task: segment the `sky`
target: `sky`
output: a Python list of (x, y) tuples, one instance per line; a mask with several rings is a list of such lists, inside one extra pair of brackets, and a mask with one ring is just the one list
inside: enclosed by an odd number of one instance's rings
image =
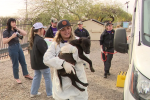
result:
[(27, 0), (0, 0), (0, 16), (15, 16), (17, 13), (19, 9), (25, 9), (26, 5), (25, 7), (25, 1)]
[[(26, 9), (25, 2), (27, 0), (0, 0), (0, 16), (4, 16), (2, 17), (7, 16), (13, 16), (17, 15), (18, 10), (20, 9), (24, 9), (25, 10)], [(127, 10), (126, 6), (127, 7), (125, 4), (126, 1), (131, 1), (129, 3), (129, 7), (128, 12), (132, 14), (133, 10), (134, 2), (136, 0), (94, 0), (97, 1), (116, 1), (122, 3), (124, 6), (124, 10), (127, 11)]]

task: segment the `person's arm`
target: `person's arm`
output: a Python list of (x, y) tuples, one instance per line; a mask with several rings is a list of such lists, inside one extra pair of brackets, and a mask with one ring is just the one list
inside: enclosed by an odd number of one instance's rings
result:
[(44, 40), (40, 39), (36, 44), (37, 48), (44, 57), (44, 55), (48, 47), (47, 46), (46, 42)]
[(4, 44), (6, 44), (11, 40), (17, 36), (14, 32), (14, 34), (11, 34), (13, 35), (9, 37), (9, 33), (6, 29), (3, 33), (3, 39), (2, 40)]
[(7, 36), (7, 38), (3, 38), (3, 40), (2, 40), (4, 44), (6, 44), (11, 40), (17, 36), (16, 34), (12, 34), (12, 36), (8, 38)]
[(78, 38), (77, 33), (77, 28), (74, 32), (75, 36), (77, 36)]
[(90, 36), (89, 32), (86, 30), (86, 37)]
[(103, 52), (103, 45), (104, 37), (103, 32), (100, 37), (100, 42), (101, 52)]
[(58, 57), (56, 57), (56, 46), (55, 48), (56, 43), (54, 41), (47, 50), (44, 55), (43, 60), (44, 64), (50, 67), (53, 67), (57, 69), (62, 69), (63, 68), (62, 65), (64, 60), (63, 60)]
[(49, 27), (45, 34), (45, 38), (49, 38), (50, 36), (50, 28), (52, 27)]
[(103, 54), (103, 45), (100, 45), (101, 51)]
[(15, 29), (19, 31), (22, 36), (25, 36), (27, 34), (26, 31), (25, 31), (21, 29), (16, 27)]
[(66, 72), (66, 73), (70, 73), (73, 72), (75, 74), (73, 67), (75, 66), (67, 62), (62, 59), (61, 59), (58, 57), (56, 57), (56, 52), (55, 54), (56, 50), (56, 49), (55, 45), (57, 45), (53, 42), (44, 55), (43, 61), (45, 65), (46, 65), (50, 67), (54, 67), (56, 69), (60, 69), (64, 68)]

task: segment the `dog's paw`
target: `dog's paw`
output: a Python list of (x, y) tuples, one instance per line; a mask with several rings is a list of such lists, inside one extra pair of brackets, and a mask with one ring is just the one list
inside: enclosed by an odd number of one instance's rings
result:
[(83, 86), (87, 87), (89, 84), (87, 83), (86, 82)]
[(90, 68), (91, 72), (95, 72), (94, 68)]
[(85, 91), (85, 89), (78, 89), (81, 91)]

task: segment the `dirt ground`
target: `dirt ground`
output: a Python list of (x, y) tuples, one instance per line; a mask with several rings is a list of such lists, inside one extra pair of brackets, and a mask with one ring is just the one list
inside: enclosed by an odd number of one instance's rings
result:
[[(118, 53), (113, 56), (112, 64), (110, 72), (112, 74), (106, 79), (103, 78), (104, 70), (104, 66), (102, 60), (101, 61), (100, 48), (99, 41), (92, 41), (91, 49), (91, 53), (90, 57), (93, 63), (94, 69), (95, 67), (96, 72), (92, 73), (89, 69), (85, 69), (86, 71), (88, 82), (89, 83), (88, 90), (89, 96), (89, 100), (122, 100), (123, 98), (123, 88), (120, 88), (116, 87), (117, 76), (120, 71), (127, 71), (128, 67), (128, 54), (122, 54)], [(45, 85), (43, 77), (42, 78), (42, 79), (39, 91), (43, 93), (39, 96), (35, 98), (30, 98), (30, 90), (32, 81), (24, 78), (22, 75), (21, 66), (19, 72), (20, 79), (22, 82), (22, 84), (17, 84), (13, 77), (12, 70), (12, 65), (10, 60), (6, 60), (8, 61), (0, 61), (0, 100), (54, 100), (52, 99), (48, 99), (46, 96)], [(34, 76), (34, 72), (31, 68), (30, 63), (30, 57), (28, 53), (25, 57), (26, 57), (26, 59), (28, 70), (31, 76)], [(53, 74), (53, 70), (51, 67), (51, 74)]]

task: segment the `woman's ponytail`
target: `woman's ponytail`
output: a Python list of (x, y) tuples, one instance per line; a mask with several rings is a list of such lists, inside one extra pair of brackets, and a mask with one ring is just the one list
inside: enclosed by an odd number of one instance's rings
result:
[(34, 39), (34, 30), (33, 26), (30, 30), (29, 37), (29, 44), (30, 50), (32, 50)]

